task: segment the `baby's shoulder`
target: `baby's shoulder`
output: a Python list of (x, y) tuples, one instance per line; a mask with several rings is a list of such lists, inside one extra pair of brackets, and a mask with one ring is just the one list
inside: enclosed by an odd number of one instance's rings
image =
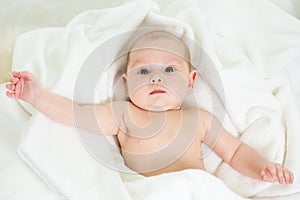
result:
[(116, 119), (118, 121), (122, 119), (124, 114), (124, 112), (129, 105), (129, 102), (127, 101), (108, 101), (108, 102), (101, 104), (97, 105), (100, 107), (103, 107), (107, 109), (112, 117)]
[(212, 113), (208, 111), (201, 108), (197, 108), (193, 107), (194, 108), (186, 108), (182, 109), (186, 111), (184, 112), (195, 113), (196, 113), (198, 118), (199, 118), (200, 121), (210, 121), (212, 119), (213, 115)]
[(129, 106), (130, 102), (126, 101), (109, 101), (110, 102), (106, 102), (104, 105), (113, 110), (120, 111), (125, 109), (123, 108), (127, 108)]
[(211, 119), (213, 116), (214, 115), (210, 112), (201, 108), (197, 108), (201, 119), (206, 120), (211, 120)]
[[(183, 108), (184, 112), (191, 113), (189, 115), (189, 116), (193, 116), (193, 121), (197, 123), (197, 131), (202, 142), (204, 142), (207, 136), (208, 129), (210, 125), (210, 121), (212, 120), (213, 114), (208, 111), (201, 108), (197, 108), (196, 107), (192, 108)], [(192, 113), (194, 114), (190, 115)]]

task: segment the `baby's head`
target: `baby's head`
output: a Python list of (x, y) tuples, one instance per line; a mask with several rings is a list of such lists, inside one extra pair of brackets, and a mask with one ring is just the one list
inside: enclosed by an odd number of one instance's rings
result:
[(191, 70), (191, 67), (189, 59), (189, 52), (188, 48), (182, 40), (173, 34), (163, 31), (154, 31), (143, 35), (136, 40), (132, 46), (128, 54), (126, 72), (123, 77), (127, 87), (127, 91), (130, 99), (135, 105), (145, 110), (158, 111), (163, 111), (173, 109), (179, 109), (188, 91), (192, 91), (197, 73), (195, 70)]

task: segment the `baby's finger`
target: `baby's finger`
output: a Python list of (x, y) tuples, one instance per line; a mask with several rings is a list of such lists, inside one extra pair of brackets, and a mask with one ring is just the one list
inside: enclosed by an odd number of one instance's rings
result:
[(16, 90), (15, 89), (15, 84), (12, 84), (8, 83), (7, 85), (6, 83), (6, 88), (12, 91)]
[(6, 95), (11, 98), (16, 98), (14, 92), (12, 92), (6, 91)]
[(15, 78), (16, 77), (20, 78), (20, 72), (14, 71), (13, 70), (12, 74)]
[(287, 169), (285, 167), (284, 169), (284, 173), (285, 183), (288, 184), (292, 184), (293, 182), (293, 173)]
[(32, 80), (33, 79), (33, 75), (28, 71), (21, 71), (23, 72), (19, 72), (20, 76), (25, 77), (29, 80)]
[(290, 183), (290, 175), (287, 169), (285, 168), (283, 168), (283, 172), (284, 178), (286, 184)]
[(266, 168), (265, 167), (262, 171), (261, 176), (264, 181), (272, 182), (276, 182), (277, 179), (274, 179), (273, 176), (270, 171)]
[(11, 77), (10, 80), (11, 83), (16, 84), (19, 80), (19, 78), (15, 77)]
[(275, 165), (277, 173), (277, 178), (279, 183), (282, 184), (284, 183), (284, 171), (282, 166), (276, 163)]
[(23, 83), (24, 79), (20, 79), (20, 83), (18, 84), (16, 84), (14, 92), (15, 98), (19, 98), (20, 94), (20, 92), (21, 92), (23, 87), (21, 86), (25, 84)]
[(274, 163), (273, 163), (266, 168), (267, 171), (270, 175), (271, 177), (272, 175), (273, 181), (274, 182), (278, 180), (277, 177), (277, 172), (276, 167)]

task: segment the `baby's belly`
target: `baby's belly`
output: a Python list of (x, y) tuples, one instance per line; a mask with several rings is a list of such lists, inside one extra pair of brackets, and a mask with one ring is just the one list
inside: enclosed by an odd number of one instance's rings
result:
[(139, 140), (135, 138), (126, 136), (122, 136), (118, 138), (122, 149), (122, 155), (124, 159), (126, 165), (133, 170), (145, 176), (151, 176), (169, 172), (178, 171), (186, 169), (200, 169), (205, 170), (203, 160), (201, 154), (201, 141), (195, 139), (192, 141), (173, 144), (168, 138), (156, 138), (144, 140)]

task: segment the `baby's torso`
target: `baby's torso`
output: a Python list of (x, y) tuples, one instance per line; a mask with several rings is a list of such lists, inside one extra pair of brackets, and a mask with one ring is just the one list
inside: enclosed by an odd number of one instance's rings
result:
[(201, 143), (204, 134), (200, 131), (199, 126), (200, 122), (198, 110), (189, 108), (185, 109), (173, 110), (162, 112), (151, 112), (142, 110), (129, 103), (128, 105), (128, 109), (124, 109), (123, 118), (126, 130), (121, 130), (118, 135), (118, 139), (122, 150), (122, 155), (128, 167), (137, 172), (146, 176), (154, 175), (172, 171), (176, 171), (193, 168), (196, 169), (204, 169), (203, 161), (201, 158)]

